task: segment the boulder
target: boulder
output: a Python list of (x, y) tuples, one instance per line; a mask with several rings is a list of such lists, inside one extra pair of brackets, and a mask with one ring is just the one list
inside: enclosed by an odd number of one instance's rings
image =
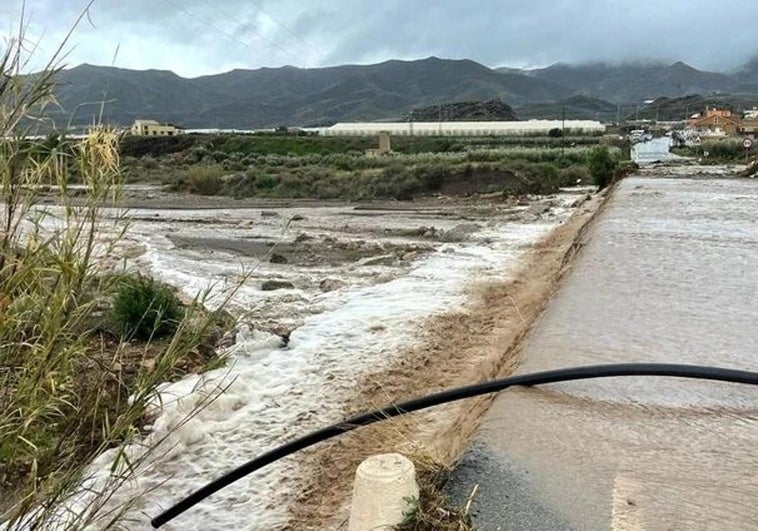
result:
[(550, 210), (551, 206), (550, 202), (542, 202), (536, 203), (531, 204), (528, 211), (532, 214), (539, 215), (546, 213)]
[(391, 266), (396, 262), (397, 258), (394, 254), (387, 254), (368, 258), (362, 261), (360, 265), (369, 266), (378, 266), (376, 265)]
[(279, 213), (272, 211), (265, 210), (261, 212), (261, 216), (264, 217), (280, 217)]
[(269, 262), (273, 264), (287, 264), (288, 262), (287, 258), (284, 256), (280, 254), (276, 253), (272, 253), (270, 257)]
[(328, 292), (336, 290), (343, 287), (347, 284), (339, 279), (326, 278), (319, 283), (319, 287), (322, 292)]
[(294, 289), (294, 284), (288, 281), (272, 280), (267, 280), (262, 283), (261, 288), (262, 291), (271, 291), (283, 289)]
[(481, 226), (475, 223), (463, 223), (465, 224), (460, 224), (447, 231), (442, 232), (439, 239), (444, 242), (458, 242), (468, 240), (472, 234), (482, 229)]

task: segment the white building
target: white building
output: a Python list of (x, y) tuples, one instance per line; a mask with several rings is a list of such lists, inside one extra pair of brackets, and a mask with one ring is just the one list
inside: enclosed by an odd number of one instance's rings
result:
[[(531, 120), (527, 121), (498, 121), (486, 122), (482, 121), (460, 122), (376, 122), (354, 123), (339, 123), (327, 128), (315, 128), (310, 130), (326, 136), (374, 136), (385, 130), (395, 136), (474, 136), (507, 135), (512, 136), (546, 134), (553, 129), (560, 129), (564, 128), (564, 122), (560, 120)], [(567, 134), (603, 134), (607, 128), (599, 122), (588, 120), (565, 120), (565, 128)]]
[(130, 130), (133, 135), (144, 136), (173, 136), (181, 133), (183, 129), (171, 124), (162, 124), (154, 120), (139, 119), (135, 121)]

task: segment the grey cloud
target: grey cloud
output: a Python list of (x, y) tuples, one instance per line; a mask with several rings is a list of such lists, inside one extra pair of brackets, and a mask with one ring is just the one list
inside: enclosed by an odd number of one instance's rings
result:
[[(559, 62), (654, 60), (683, 60), (703, 69), (724, 70), (735, 68), (758, 52), (754, 39), (753, 21), (758, 20), (758, 2), (747, 0), (696, 1), (692, 0), (476, 0), (382, 0), (128, 0), (97, 0), (90, 14), (95, 28), (85, 21), (77, 31), (69, 62), (110, 63), (115, 46), (121, 46), (116, 65), (131, 68), (167, 68), (186, 76), (213, 73), (235, 67), (250, 68), (281, 65), (314, 66), (381, 61), (392, 58), (410, 59), (431, 56), (472, 59), (491, 66), (511, 65), (536, 66)], [(61, 37), (84, 5), (85, 0), (27, 0), (28, 11), (32, 14), (32, 30), (51, 42)], [(20, 0), (0, 0), (0, 18), (10, 20), (17, 16)], [(710, 35), (700, 30), (711, 20), (723, 17), (729, 32)]]

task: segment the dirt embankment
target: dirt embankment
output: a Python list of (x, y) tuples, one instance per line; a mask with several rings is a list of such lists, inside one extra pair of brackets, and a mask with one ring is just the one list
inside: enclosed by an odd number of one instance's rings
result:
[[(605, 202), (607, 195), (589, 200), (565, 223), (557, 228), (530, 250), (510, 279), (471, 287), (468, 305), (462, 310), (433, 318), (426, 326), (418, 346), (410, 350), (387, 367), (368, 375), (356, 384), (353, 396), (346, 398), (345, 417), (451, 387), (482, 381), (509, 374), (517, 364), (522, 344), (581, 248), (586, 230)], [(369, 455), (392, 451), (418, 453), (418, 448), (451, 466), (468, 442), (493, 397), (483, 397), (452, 404), (358, 430), (312, 449), (303, 456), (301, 493), (290, 507), (290, 527), (294, 529), (338, 528), (347, 518), (354, 471), (359, 463)]]

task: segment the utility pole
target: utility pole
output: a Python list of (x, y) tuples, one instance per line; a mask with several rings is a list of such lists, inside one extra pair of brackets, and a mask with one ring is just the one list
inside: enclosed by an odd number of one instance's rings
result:
[(562, 124), (561, 145), (561, 155), (563, 156), (565, 152), (565, 106), (562, 106)]

